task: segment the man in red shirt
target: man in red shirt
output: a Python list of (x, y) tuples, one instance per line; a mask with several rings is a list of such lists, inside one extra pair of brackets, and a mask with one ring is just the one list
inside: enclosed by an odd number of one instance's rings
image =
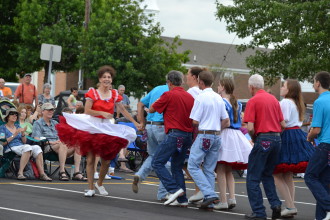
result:
[(14, 96), (14, 100), (15, 100), (19, 99), (19, 103), (26, 104), (33, 106), (33, 102), (35, 101), (35, 106), (39, 105), (38, 104), (38, 96), (36, 87), (31, 82), (32, 78), (30, 77), (33, 76), (29, 73), (26, 73), (24, 77), (24, 82), (18, 86), (15, 92)]
[(276, 219), (281, 217), (281, 202), (277, 195), (273, 177), (272, 175), (277, 162), (281, 146), (281, 142), (280, 133), (285, 126), (285, 122), (282, 113), (278, 100), (272, 95), (263, 90), (264, 86), (264, 81), (262, 75), (256, 74), (249, 78), (248, 86), (250, 92), (253, 97), (247, 103), (244, 116), (244, 122), (248, 122), (248, 128), (250, 136), (254, 139), (254, 146), (249, 156), (247, 175), (247, 191), (249, 200), (253, 213), (249, 215), (245, 215), (245, 218), (257, 220), (258, 219), (267, 219), (262, 194), (260, 187), (260, 182), (262, 182), (267, 197), (273, 211), (272, 215), (272, 219)]
[[(185, 193), (186, 189), (185, 185), (184, 176), (182, 171), (187, 150), (192, 144), (192, 121), (189, 117), (194, 103), (194, 98), (181, 87), (183, 80), (183, 74), (178, 71), (170, 71), (167, 76), (167, 84), (170, 91), (166, 92), (150, 107), (149, 112), (153, 114), (156, 110), (159, 113), (163, 113), (164, 117), (164, 123), (166, 136), (164, 140), (157, 149), (152, 162), (152, 166), (166, 189), (171, 194), (168, 200), (163, 204), (173, 206), (188, 207), (188, 201)], [(172, 174), (166, 169), (165, 165), (171, 157), (171, 168)]]

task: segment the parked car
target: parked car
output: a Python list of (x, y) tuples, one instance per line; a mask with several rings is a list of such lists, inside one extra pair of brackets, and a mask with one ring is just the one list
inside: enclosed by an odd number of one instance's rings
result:
[(15, 92), (17, 88), (20, 84), (21, 83), (11, 82), (6, 82), (5, 85), (5, 87), (9, 87), (12, 91), (12, 95), (11, 100), (13, 99), (14, 95)]
[[(56, 105), (56, 109), (55, 110), (54, 115), (57, 116), (61, 114), (63, 108), (68, 106), (67, 100), (70, 95), (71, 95), (71, 91), (69, 90), (67, 90), (60, 93), (60, 94), (54, 97)], [(85, 105), (85, 92), (86, 94), (88, 90), (79, 90), (78, 92), (78, 96), (80, 99), (81, 102), (82, 100)]]

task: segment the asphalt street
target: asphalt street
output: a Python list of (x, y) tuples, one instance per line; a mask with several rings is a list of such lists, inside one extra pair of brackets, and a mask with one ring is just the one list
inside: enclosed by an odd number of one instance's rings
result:
[[(175, 220), (194, 219), (226, 219), (224, 220), (244, 219), (244, 215), (251, 212), (246, 194), (245, 179), (240, 177), (236, 177), (236, 195), (237, 205), (232, 211), (207, 211), (201, 210), (190, 204), (188, 208), (171, 207), (165, 206), (155, 198), (159, 181), (156, 177), (150, 176), (140, 185), (140, 189), (138, 194), (133, 193), (131, 187), (133, 178), (131, 174), (116, 172), (116, 175), (126, 178), (123, 180), (106, 180), (104, 184), (109, 193), (109, 196), (97, 196), (90, 198), (83, 197), (84, 190), (87, 189), (87, 183), (74, 181), (64, 182), (56, 180), (52, 182), (48, 183), (37, 180), (19, 181), (12, 179), (0, 179), (0, 220), (26, 220), (57, 219), (72, 220), (77, 219), (82, 220), (99, 219), (146, 219), (167, 220), (171, 219)], [(298, 214), (294, 219), (305, 220), (309, 220), (314, 219), (315, 205), (315, 200), (302, 179), (296, 178), (295, 180), (296, 198), (295, 198)], [(186, 181), (188, 197), (192, 195), (194, 191), (194, 186), (193, 181)], [(271, 212), (268, 202), (265, 198), (264, 203), (267, 209), (268, 216), (271, 216)]]

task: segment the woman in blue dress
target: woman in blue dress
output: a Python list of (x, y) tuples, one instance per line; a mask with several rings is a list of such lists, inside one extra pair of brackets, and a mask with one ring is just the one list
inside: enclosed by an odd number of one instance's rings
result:
[(297, 210), (294, 204), (294, 197), (295, 193), (293, 179), (293, 173), (304, 173), (307, 166), (308, 162), (314, 151), (314, 147), (307, 140), (307, 134), (301, 130), (301, 127), (304, 117), (305, 108), (302, 96), (301, 88), (299, 83), (297, 80), (288, 79), (284, 83), (279, 94), (284, 98), (280, 103), (281, 108), (286, 125), (287, 126), (281, 136), (282, 142), (279, 160), (274, 172), (274, 178), (276, 186), (285, 201), (286, 208), (281, 211), (282, 217), (291, 217), (297, 214)]

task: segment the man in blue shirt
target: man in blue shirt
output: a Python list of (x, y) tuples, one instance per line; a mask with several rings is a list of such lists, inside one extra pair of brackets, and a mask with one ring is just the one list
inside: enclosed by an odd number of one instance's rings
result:
[(314, 79), (314, 90), (319, 93), (319, 98), (314, 102), (313, 109), (313, 118), (310, 132), (309, 133), (307, 138), (311, 143), (316, 137), (320, 143), (316, 148), (315, 152), (310, 160), (305, 173), (305, 181), (317, 201), (316, 210), (316, 215), (315, 213), (316, 220), (330, 220), (330, 191), (329, 187), (330, 181), (330, 104), (330, 94), (329, 90), (330, 84), (330, 73), (326, 72), (318, 72)]
[[(139, 102), (137, 106), (138, 115), (138, 121), (146, 126), (147, 136), (148, 134), (147, 145), (148, 157), (139, 170), (135, 175), (132, 187), (133, 192), (138, 193), (138, 183), (146, 179), (146, 178), (152, 170), (152, 165), (151, 163), (153, 159), (154, 155), (159, 144), (164, 140), (165, 136), (164, 123), (163, 115), (157, 112), (153, 113), (148, 113), (147, 118), (147, 122), (145, 122), (144, 113), (144, 107), (148, 108), (165, 92), (169, 91), (168, 85), (162, 85), (156, 87), (152, 90)], [(165, 197), (165, 195), (157, 195), (159, 200), (161, 197)], [(165, 190), (165, 194), (168, 192)], [(162, 188), (160, 184), (160, 189)]]

